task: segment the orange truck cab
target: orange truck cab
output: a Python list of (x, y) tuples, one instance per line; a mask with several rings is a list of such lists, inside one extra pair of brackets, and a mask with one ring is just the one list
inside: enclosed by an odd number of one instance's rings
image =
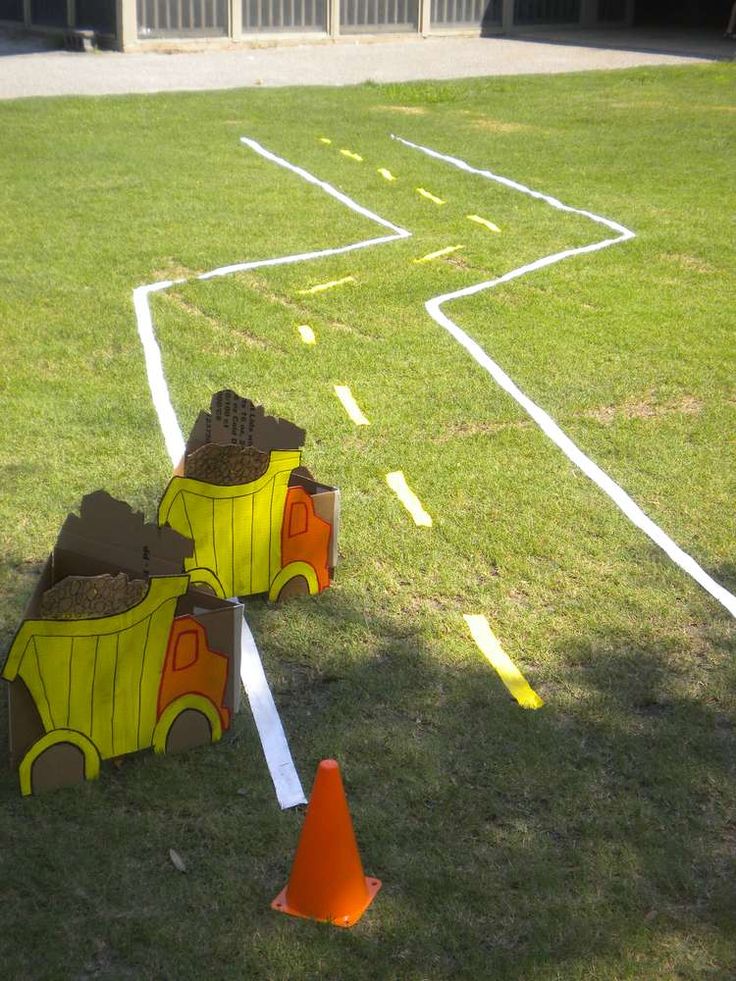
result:
[[(230, 709), (224, 704), (229, 671), (230, 658), (209, 648), (205, 629), (193, 616), (182, 616), (174, 619), (170, 634), (158, 693), (157, 716), (159, 720), (167, 713), (174, 719), (186, 712), (202, 714), (209, 722), (212, 738), (217, 730), (227, 730), (230, 725)], [(190, 724), (197, 725), (193, 715), (188, 715)], [(169, 743), (173, 734), (166, 728)], [(183, 747), (166, 745), (167, 749)]]

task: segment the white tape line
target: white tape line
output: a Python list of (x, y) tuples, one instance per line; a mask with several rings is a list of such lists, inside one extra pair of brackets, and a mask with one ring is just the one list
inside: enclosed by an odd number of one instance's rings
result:
[[(349, 252), (411, 237), (411, 233), (364, 207), (328, 183), (317, 178), (304, 169), (289, 162), (266, 149), (252, 139), (241, 137), (242, 143), (266, 159), (290, 171), (321, 190), (355, 212), (391, 231), (389, 235), (360, 241), (345, 246), (234, 264), (217, 268), (193, 278), (202, 281), (252, 269), (296, 263)], [(179, 279), (143, 285), (133, 290), (133, 299), (138, 331), (143, 347), (149, 386), (163, 436), (173, 467), (180, 462), (184, 449), (184, 440), (173, 409), (163, 369), (160, 349), (156, 339), (148, 298), (150, 293), (161, 291), (188, 281)]]
[[(149, 386), (168, 454), (173, 466), (177, 465), (184, 455), (185, 443), (171, 400), (163, 369), (161, 352), (156, 338), (148, 295), (187, 282), (180, 279), (140, 286), (133, 290), (133, 300), (138, 332), (142, 344)], [(196, 280), (205, 280), (251, 269), (306, 261), (349, 252), (410, 237), (412, 233), (379, 216), (320, 179), (267, 150), (255, 141), (244, 137), (240, 141), (266, 159), (294, 173), (355, 212), (389, 230), (391, 234), (354, 243), (345, 246), (228, 265), (197, 276)], [(259, 700), (259, 715), (254, 717), (267, 758), (273, 753), (271, 733), (280, 732), (284, 741), (283, 730), (261, 666), (262, 681), (260, 690), (264, 695)], [(274, 768), (268, 765), (280, 800), (293, 800), (297, 803), (303, 802), (303, 793), (300, 785), (295, 786), (288, 765), (289, 756)], [(253, 644), (254, 657), (259, 657)], [(268, 709), (269, 698), (273, 710)]]
[(477, 169), (463, 161), (398, 137), (392, 137), (407, 146), (452, 165), (463, 171), (483, 177), (540, 200), (561, 211), (581, 215), (616, 232), (617, 236), (578, 248), (558, 252), (517, 268), (495, 279), (432, 298), (424, 305), (430, 316), (452, 336), (470, 355), (528, 414), (573, 463), (607, 495), (635, 526), (644, 532), (677, 565), (700, 585), (736, 618), (736, 597), (715, 581), (690, 555), (686, 553), (657, 525), (652, 521), (623, 489), (573, 443), (550, 416), (523, 393), (497, 363), (492, 360), (479, 344), (442, 312), (441, 306), (453, 300), (473, 295), (574, 256), (595, 252), (636, 237), (635, 233), (613, 220), (563, 204), (557, 199), (486, 170)]
[(336, 386), (334, 388), (335, 393), (345, 409), (350, 419), (357, 425), (370, 425), (369, 421), (365, 416), (354, 398), (348, 386)]
[(431, 527), (433, 522), (431, 517), (425, 510), (416, 494), (410, 489), (402, 472), (398, 471), (387, 474), (386, 479), (388, 486), (392, 489), (418, 526)]
[(149, 294), (167, 289), (182, 279), (146, 285), (134, 289), (133, 296), (138, 332), (143, 348), (149, 387), (168, 454), (175, 467), (183, 457), (185, 449), (185, 441), (172, 405), (163, 369), (161, 352), (155, 336), (148, 298)]
[(241, 641), (241, 677), (258, 731), (267, 764), (281, 808), (286, 809), (306, 802), (304, 792), (292, 758), (284, 730), (269, 687), (253, 636), (245, 619), (243, 619)]

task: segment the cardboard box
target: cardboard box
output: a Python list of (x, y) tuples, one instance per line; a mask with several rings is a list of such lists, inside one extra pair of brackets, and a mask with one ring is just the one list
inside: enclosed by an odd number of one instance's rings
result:
[[(153, 746), (157, 752), (168, 752), (219, 739), (240, 704), (240, 643), (243, 608), (237, 601), (220, 599), (193, 588), (182, 566), (193, 550), (193, 542), (170, 529), (147, 523), (126, 504), (100, 491), (83, 498), (80, 514), (67, 517), (12, 643), (2, 674), (9, 687), (10, 763), (19, 768), (22, 793), (28, 794), (93, 778), (99, 773), (100, 761)], [(112, 614), (40, 618), (44, 593), (69, 577), (107, 577), (122, 574), (145, 581), (145, 596), (133, 606)]]
[[(200, 412), (187, 443), (185, 454), (159, 505), (159, 524), (166, 524), (194, 540), (194, 554), (183, 563), (193, 582), (212, 589), (220, 597), (264, 594), (274, 600), (298, 594), (316, 593), (328, 587), (337, 564), (340, 509), (339, 489), (316, 482), (300, 460), (306, 432), (287, 420), (267, 415), (264, 408), (226, 389), (213, 395), (209, 412)], [(247, 479), (227, 478), (234, 473), (248, 474)]]

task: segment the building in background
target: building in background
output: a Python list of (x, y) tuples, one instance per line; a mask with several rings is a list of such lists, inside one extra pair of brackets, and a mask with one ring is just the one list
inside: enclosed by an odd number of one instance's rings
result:
[(121, 50), (140, 50), (164, 44), (255, 42), (336, 38), (340, 36), (413, 33), (422, 35), (458, 33), (492, 35), (524, 32), (553, 27), (599, 29), (651, 23), (666, 26), (722, 26), (727, 20), (729, 3), (724, 0), (0, 0), (0, 25), (59, 35), (74, 43), (79, 40)]

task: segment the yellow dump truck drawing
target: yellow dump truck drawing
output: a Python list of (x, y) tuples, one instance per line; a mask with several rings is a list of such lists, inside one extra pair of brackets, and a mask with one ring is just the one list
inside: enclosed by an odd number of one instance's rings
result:
[(97, 777), (101, 759), (113, 758), (153, 746), (158, 753), (172, 748), (169, 741), (179, 721), (207, 727), (210, 740), (217, 741), (230, 722), (230, 710), (224, 706), (225, 690), (231, 665), (230, 657), (208, 649), (206, 631), (193, 615), (176, 616), (177, 602), (189, 590), (189, 575), (151, 577), (147, 593), (139, 603), (122, 613), (98, 618), (67, 620), (29, 619), (21, 623), (1, 676), (10, 683), (22, 682), (39, 715), (43, 733), (26, 750), (19, 764), (21, 792), (26, 795), (40, 789)]
[(316, 505), (319, 495), (313, 495), (303, 486), (293, 485), (292, 474), (300, 466), (301, 452), (297, 450), (271, 450), (267, 472), (251, 482), (232, 486), (222, 486), (183, 476), (173, 476), (160, 503), (158, 519), (160, 525), (167, 525), (194, 542), (194, 554), (184, 563), (193, 583), (207, 585), (221, 598), (266, 593), (275, 600), (299, 580), (304, 591), (315, 594), (329, 585), (331, 569), (336, 565), (337, 491), (330, 489), (330, 505), (317, 514)]

